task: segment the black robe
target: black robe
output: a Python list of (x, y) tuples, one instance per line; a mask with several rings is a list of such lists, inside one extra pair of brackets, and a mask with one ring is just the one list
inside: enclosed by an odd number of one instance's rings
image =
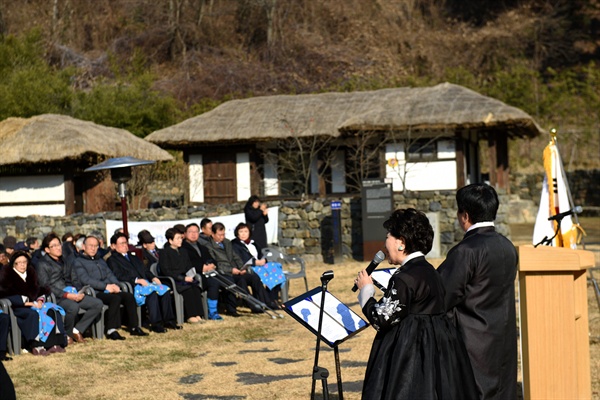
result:
[(363, 399), (472, 399), (476, 394), (475, 382), (466, 350), (458, 332), (446, 315), (444, 308), (444, 289), (440, 278), (433, 267), (421, 256), (410, 260), (392, 276), (382, 299), (377, 301), (373, 298), (369, 299), (363, 308), (363, 312), (369, 321), (378, 332), (374, 341), (368, 363), (362, 393)]
[(515, 399), (517, 395), (517, 337), (515, 295), (514, 287), (518, 261), (516, 249), (510, 241), (495, 231), (494, 227), (482, 227), (468, 232), (460, 243), (450, 250), (446, 259), (438, 269), (446, 290), (445, 303), (448, 315), (460, 332), (468, 352), (479, 391), (478, 399)]
[(266, 228), (265, 224), (269, 221), (268, 215), (264, 215), (262, 210), (259, 208), (253, 208), (251, 204), (247, 204), (244, 209), (246, 224), (250, 225), (252, 237), (254, 241), (257, 248), (261, 250), (267, 247), (267, 237)]

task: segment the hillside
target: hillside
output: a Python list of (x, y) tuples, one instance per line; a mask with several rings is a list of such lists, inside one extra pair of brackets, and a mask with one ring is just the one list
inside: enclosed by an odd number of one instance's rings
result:
[[(167, 0), (99, 0), (92, 2), (68, 0), (24, 0), (20, 1), (0, 1), (0, 31), (5, 39), (13, 35), (21, 37), (36, 28), (42, 34), (45, 60), (58, 71), (70, 71), (70, 85), (77, 91), (87, 93), (102, 85), (127, 82), (131, 75), (150, 74), (151, 87), (164, 97), (173, 98), (180, 113), (155, 124), (166, 125), (207, 110), (226, 99), (272, 94), (359, 90), (411, 85), (427, 85), (447, 81), (464, 85), (523, 109), (535, 117), (546, 128), (557, 127), (566, 164), (573, 168), (598, 168), (600, 113), (600, 69), (596, 64), (600, 56), (600, 3), (596, 0), (577, 1), (505, 0), (494, 2), (447, 0), (378, 1), (374, 0)], [(512, 151), (520, 169), (527, 169), (548, 138), (514, 145)], [(70, 104), (64, 112), (111, 125), (123, 125), (113, 116), (86, 114)], [(158, 127), (153, 126), (140, 129), (141, 136)]]

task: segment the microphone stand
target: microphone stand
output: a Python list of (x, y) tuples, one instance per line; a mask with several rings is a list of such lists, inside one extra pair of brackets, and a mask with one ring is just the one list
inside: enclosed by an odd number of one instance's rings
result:
[(557, 236), (560, 231), (561, 227), (562, 218), (556, 220), (557, 224), (557, 226), (554, 234), (550, 239), (546, 236), (538, 243), (534, 245), (534, 248), (536, 248), (540, 245), (551, 246), (552, 242), (553, 239)]
[(315, 400), (315, 388), (317, 380), (321, 380), (323, 391), (323, 400), (329, 400), (329, 395), (327, 381), (330, 372), (325, 368), (318, 366), (322, 326), (323, 317), (325, 301), (325, 295), (327, 291), (327, 286), (329, 281), (334, 278), (334, 274), (331, 270), (323, 273), (320, 279), (322, 284), (321, 301), (317, 334), (315, 356), (312, 378), (311, 400)]

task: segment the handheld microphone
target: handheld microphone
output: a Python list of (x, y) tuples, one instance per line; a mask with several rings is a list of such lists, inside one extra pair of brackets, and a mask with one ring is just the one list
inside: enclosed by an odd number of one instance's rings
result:
[[(368, 275), (372, 275), (371, 274), (380, 263), (385, 260), (385, 255), (383, 251), (379, 251), (374, 257), (374, 258), (368, 266), (367, 265), (366, 271)], [(352, 289), (353, 292), (356, 292), (358, 289), (357, 285), (355, 284)]]
[(549, 221), (556, 221), (561, 220), (565, 217), (574, 214), (578, 214), (582, 212), (583, 208), (580, 206), (576, 206), (570, 210), (560, 213), (559, 213), (548, 218)]

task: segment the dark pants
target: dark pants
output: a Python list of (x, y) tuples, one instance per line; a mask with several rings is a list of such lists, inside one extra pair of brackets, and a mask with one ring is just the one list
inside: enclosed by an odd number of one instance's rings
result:
[(6, 355), (7, 349), (7, 340), (9, 332), (10, 324), (10, 318), (8, 314), (4, 313), (0, 313), (0, 353), (4, 352)]
[[(75, 327), (82, 335), (88, 327), (95, 321), (102, 311), (103, 303), (101, 299), (89, 296), (85, 296), (79, 303), (65, 298), (58, 300), (58, 304), (64, 309), (66, 314), (64, 318), (64, 322), (66, 333), (71, 336), (73, 335), (73, 328)], [(80, 308), (86, 311), (75, 325), (75, 321), (78, 316)]]
[(202, 275), (202, 278), (203, 290), (207, 292), (207, 295), (208, 299), (214, 300), (218, 300), (219, 296), (219, 291), (221, 286), (218, 281), (213, 278)]
[(184, 314), (186, 319), (197, 316), (202, 316), (206, 318), (206, 316), (203, 316), (202, 307), (202, 293), (200, 289), (197, 285), (191, 285), (184, 288), (184, 290), (180, 292), (184, 299)]
[[(255, 274), (247, 273), (243, 275), (233, 275), (227, 278), (232, 278), (236, 285), (239, 286), (242, 291), (249, 294), (248, 289), (246, 288), (250, 287), (252, 291), (252, 296), (263, 303), (267, 302), (265, 289), (259, 277)], [(260, 308), (251, 303), (246, 302), (249, 308), (254, 311)], [(228, 306), (231, 299), (228, 298)]]
[(39, 317), (37, 312), (33, 310), (28, 307), (15, 307), (13, 311), (17, 319), (17, 323), (20, 330), (25, 343), (26, 344), (35, 340), (39, 333)]
[(171, 296), (169, 293), (165, 293), (163, 296), (159, 296), (156, 292), (152, 292), (150, 295), (146, 296), (146, 304), (148, 311), (149, 320), (152, 325), (156, 325), (175, 320), (175, 316), (173, 312)]
[(266, 304), (269, 300), (266, 290), (259, 276), (253, 273), (246, 273), (244, 276), (246, 280), (247, 285), (251, 288), (253, 297), (262, 302)]
[(137, 312), (137, 304), (133, 295), (133, 294), (125, 292), (111, 293), (97, 292), (96, 297), (100, 299), (104, 304), (108, 306), (108, 309), (105, 314), (105, 330), (116, 329), (121, 328), (120, 305), (124, 306), (128, 322), (127, 326), (131, 329), (132, 328), (139, 327), (139, 322)]
[(16, 395), (13, 383), (4, 366), (0, 361), (0, 399), (7, 400), (11, 400), (16, 399)]

